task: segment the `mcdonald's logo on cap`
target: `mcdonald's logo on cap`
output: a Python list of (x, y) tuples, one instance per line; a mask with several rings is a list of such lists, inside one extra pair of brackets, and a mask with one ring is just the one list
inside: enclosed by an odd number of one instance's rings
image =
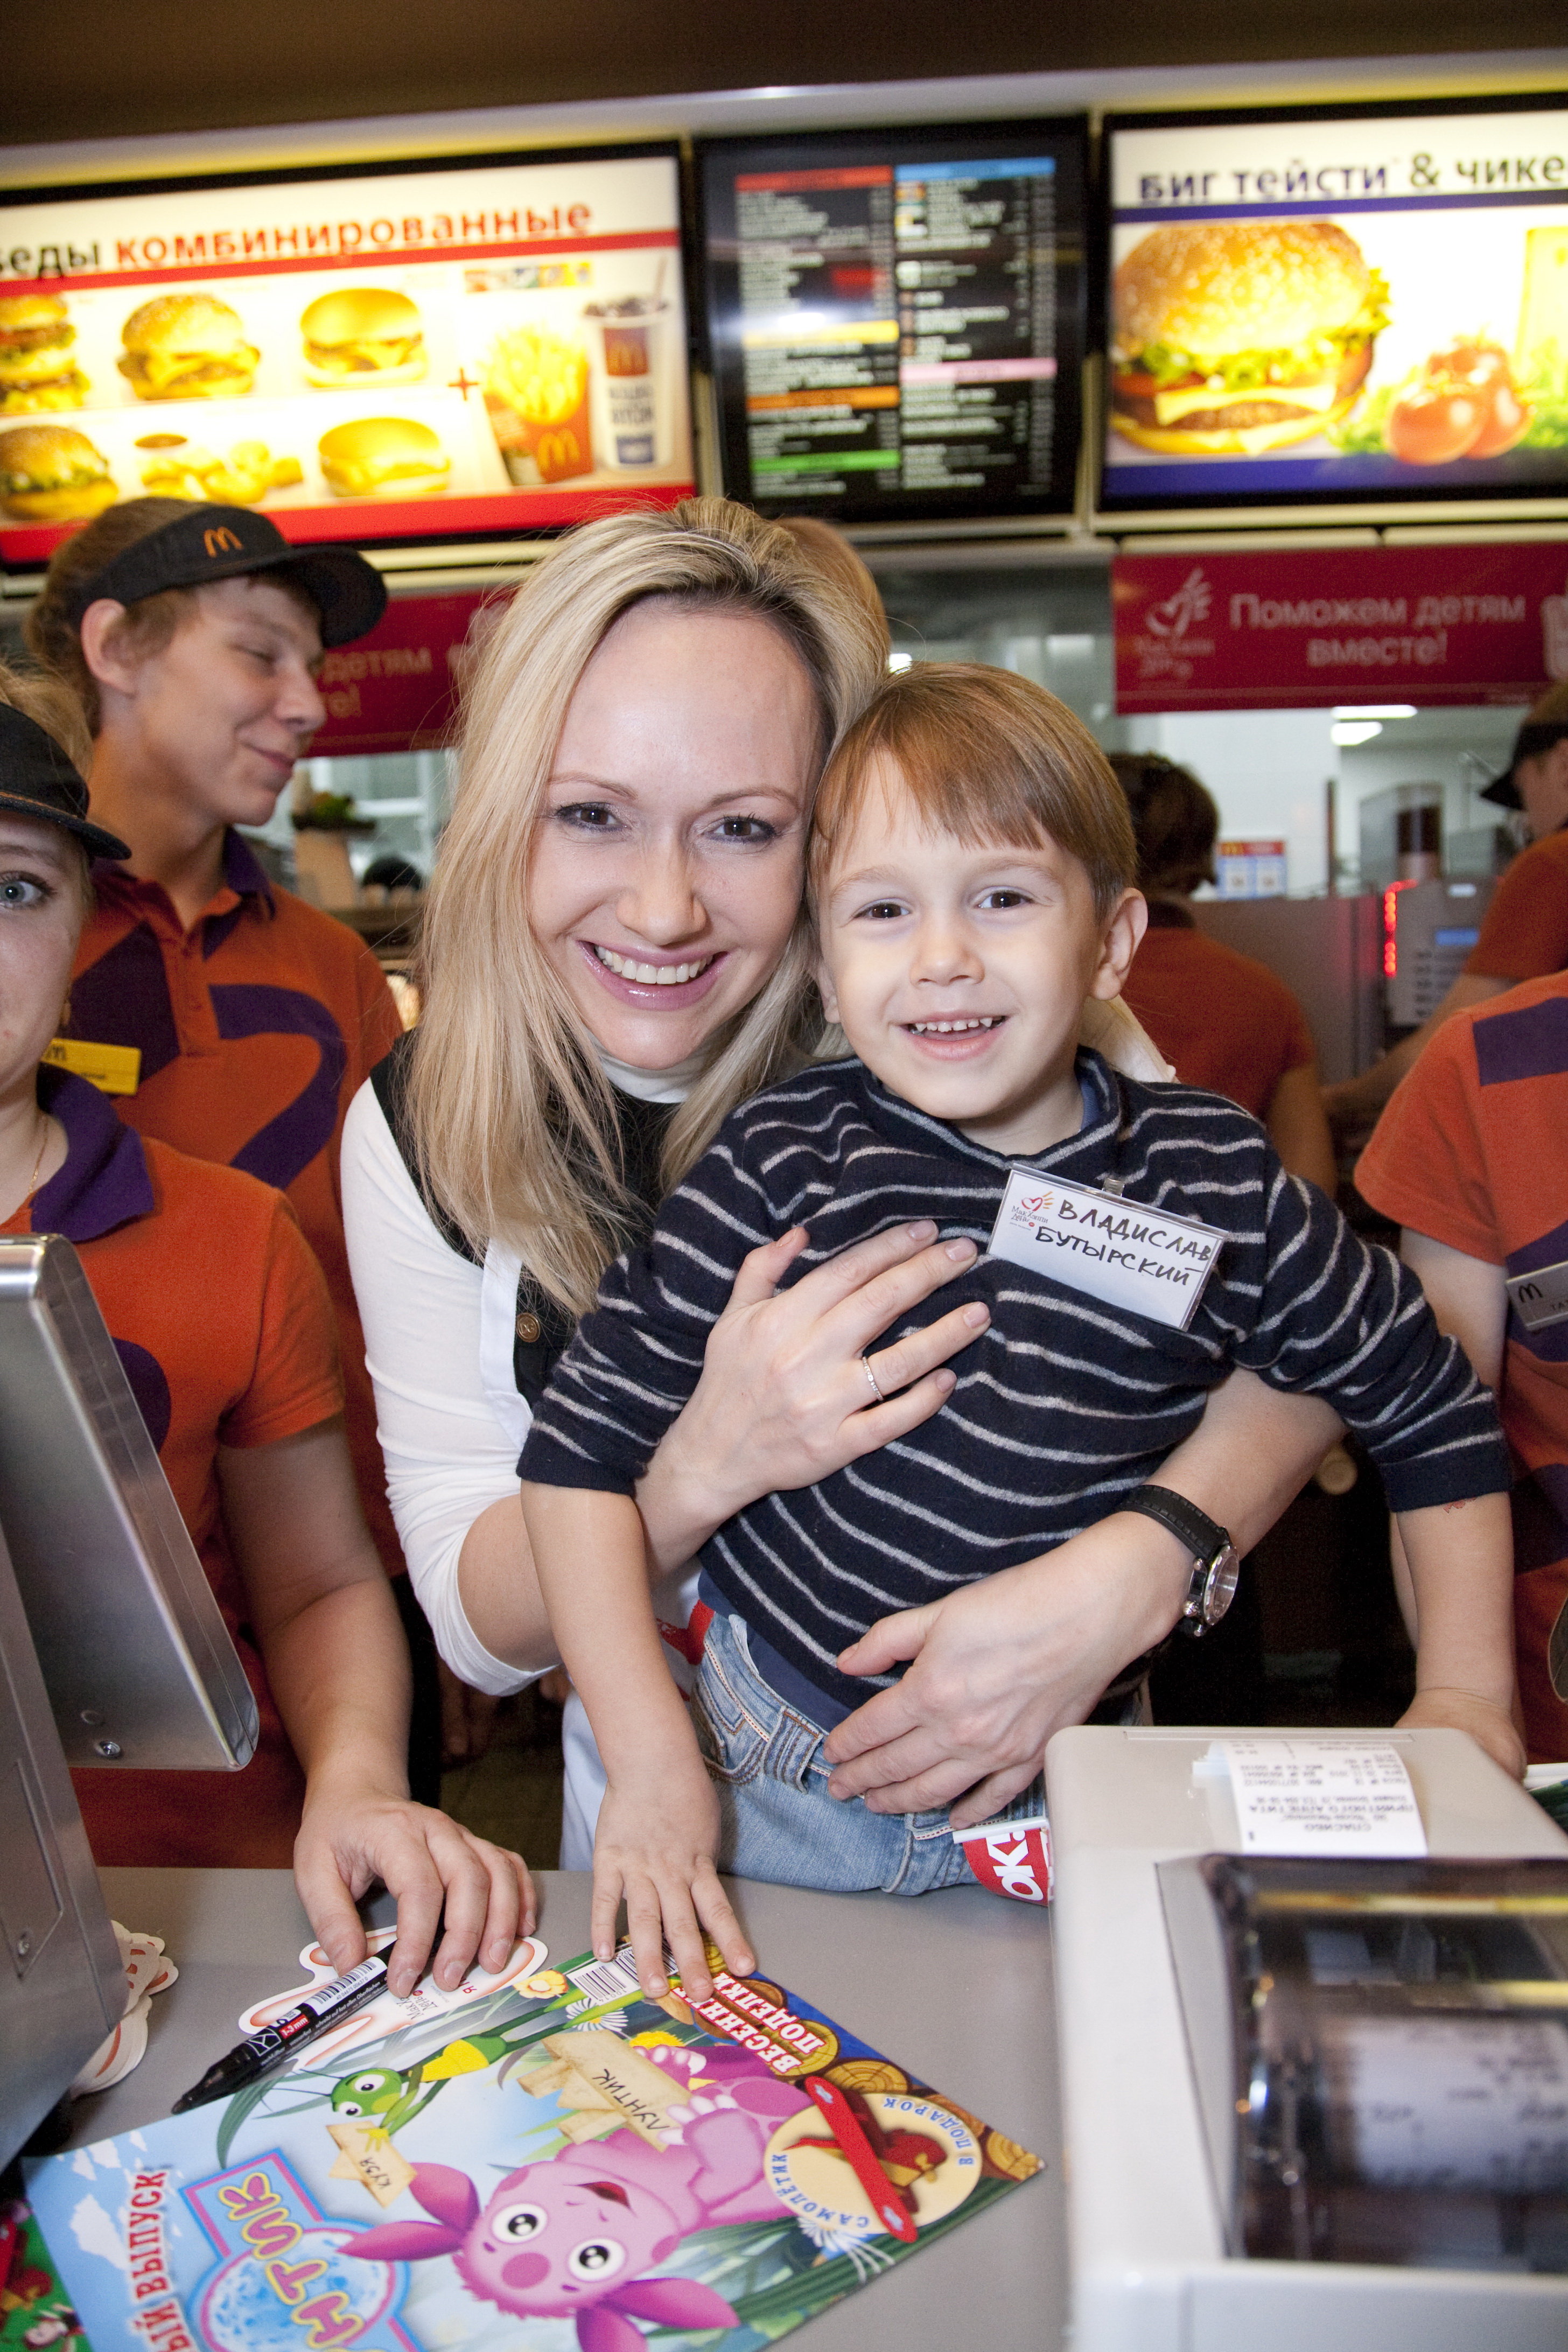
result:
[(213, 559), (228, 552), (242, 552), (242, 544), (237, 534), (226, 525), (205, 530), (204, 533), (204, 544), (208, 556)]

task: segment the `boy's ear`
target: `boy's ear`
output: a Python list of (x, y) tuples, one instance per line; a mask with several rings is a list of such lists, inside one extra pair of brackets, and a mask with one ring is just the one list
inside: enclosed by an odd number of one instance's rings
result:
[(1120, 995), (1148, 923), (1148, 904), (1142, 893), (1133, 888), (1125, 889), (1102, 930), (1100, 957), (1089, 990), (1091, 997), (1104, 1001)]
[(837, 992), (826, 960), (819, 951), (815, 961), (813, 970), (822, 1000), (826, 1018), (831, 1024), (837, 1024), (839, 1019)]

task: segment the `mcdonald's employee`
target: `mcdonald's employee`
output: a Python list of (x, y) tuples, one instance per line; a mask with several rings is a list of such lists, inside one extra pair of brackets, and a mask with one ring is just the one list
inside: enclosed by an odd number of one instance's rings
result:
[(53, 682), (13, 679), (0, 664), (0, 1233), (63, 1234), (75, 1247), (257, 1699), (261, 1736), (250, 1763), (234, 1774), (125, 1769), (79, 1774), (78, 1798), (96, 1860), (132, 1867), (294, 1867), (301, 1902), (338, 1968), (365, 1956), (353, 1899), (378, 1877), (397, 1898), (399, 1936), (390, 1971), (398, 1993), (413, 1986), (444, 1914), (438, 1980), (453, 1985), (479, 1948), (493, 1969), (534, 1906), (521, 1861), (408, 1799), (404, 1763), (409, 1690), (405, 1643), (356, 1499), (343, 1431), (332, 1312), (321, 1270), (281, 1194), (242, 1171), (184, 1154), (121, 1123), (108, 1097), (75, 1073), (45, 1065), (90, 898), (89, 858), (121, 860), (127, 845), (91, 823), (77, 760), (88, 740), (70, 697)]
[(242, 1170), (285, 1192), (323, 1269), (337, 1319), (348, 1437), (363, 1507), (411, 1636), (416, 1695), (409, 1773), (416, 1796), (438, 1801), (440, 1705), (429, 1634), (413, 1602), (390, 1511), (341, 1217), (339, 1149), (342, 1120), (358, 1087), (402, 1032), (395, 1003), (374, 958), (348, 928), (273, 885), (236, 827), (264, 825), (326, 711), (314, 677), (323, 649), (363, 636), (383, 616), (386, 592), (375, 569), (346, 546), (290, 546), (269, 520), (246, 509), (146, 497), (112, 507), (58, 548), (26, 626), (30, 651), (77, 694), (95, 740), (90, 778), (93, 819), (131, 845), (128, 858), (94, 866), (96, 905), (80, 943), (62, 1034), (76, 1066), (110, 1086), (125, 1123), (184, 1152)]

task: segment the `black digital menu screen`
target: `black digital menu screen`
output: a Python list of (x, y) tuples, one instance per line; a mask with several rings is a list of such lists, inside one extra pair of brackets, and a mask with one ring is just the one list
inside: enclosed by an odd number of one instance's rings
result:
[(767, 513), (805, 511), (848, 522), (1071, 510), (1079, 452), (1085, 294), (1083, 252), (1087, 138), (1081, 121), (898, 129), (704, 143), (700, 150), (709, 354), (718, 394), (726, 490)]

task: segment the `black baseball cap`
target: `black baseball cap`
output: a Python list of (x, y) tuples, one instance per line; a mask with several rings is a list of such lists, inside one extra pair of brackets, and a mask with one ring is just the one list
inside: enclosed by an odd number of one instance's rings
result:
[(1531, 709), (1517, 732), (1508, 768), (1479, 793), (1479, 797), (1503, 808), (1516, 810), (1524, 806), (1514, 772), (1521, 761), (1540, 755), (1568, 737), (1568, 680), (1554, 687)]
[(323, 646), (337, 646), (363, 635), (382, 618), (388, 595), (380, 573), (353, 548), (342, 544), (291, 545), (268, 517), (243, 507), (199, 503), (129, 545), (73, 590), (70, 617), (77, 622), (91, 603), (106, 597), (129, 606), (167, 589), (284, 569), (303, 587), (319, 611)]
[(132, 856), (130, 845), (88, 819), (89, 790), (79, 772), (53, 736), (21, 711), (0, 703), (0, 808), (55, 824), (77, 835), (92, 857), (121, 861)]

